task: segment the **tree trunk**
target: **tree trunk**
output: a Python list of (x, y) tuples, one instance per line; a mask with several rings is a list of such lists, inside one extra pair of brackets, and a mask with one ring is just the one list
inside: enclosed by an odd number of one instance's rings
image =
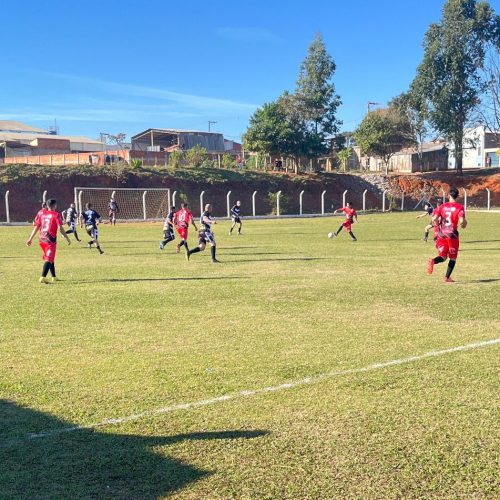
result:
[(463, 175), (463, 131), (455, 136), (455, 159), (456, 175)]

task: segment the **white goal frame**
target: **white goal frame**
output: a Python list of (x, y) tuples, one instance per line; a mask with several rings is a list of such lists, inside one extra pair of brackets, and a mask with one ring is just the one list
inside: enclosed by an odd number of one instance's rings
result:
[[(108, 209), (107, 205), (111, 197), (116, 199), (119, 207), (118, 220), (129, 222), (158, 221), (164, 219), (168, 213), (171, 205), (171, 193), (170, 188), (112, 188), (90, 187), (74, 187), (74, 202), (79, 213), (81, 214), (86, 203), (90, 202), (105, 220), (108, 214)], [(129, 217), (121, 208), (127, 195), (132, 196), (139, 205)]]

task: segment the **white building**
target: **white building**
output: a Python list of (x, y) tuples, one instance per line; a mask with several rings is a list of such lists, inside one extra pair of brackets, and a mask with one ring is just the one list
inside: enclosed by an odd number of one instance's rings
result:
[[(484, 168), (489, 166), (496, 167), (500, 166), (499, 162), (500, 156), (499, 152), (500, 148), (500, 131), (492, 132), (484, 126), (479, 126), (475, 128), (467, 130), (464, 137), (463, 152), (463, 169)], [(455, 168), (455, 159), (453, 155), (453, 148), (451, 144), (449, 159), (449, 168)]]

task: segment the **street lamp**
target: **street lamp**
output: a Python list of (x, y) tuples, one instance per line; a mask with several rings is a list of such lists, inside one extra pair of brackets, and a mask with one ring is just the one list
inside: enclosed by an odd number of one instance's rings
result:
[(211, 126), (212, 124), (216, 124), (218, 123), (217, 121), (213, 121), (209, 120), (208, 123), (208, 132), (211, 132)]

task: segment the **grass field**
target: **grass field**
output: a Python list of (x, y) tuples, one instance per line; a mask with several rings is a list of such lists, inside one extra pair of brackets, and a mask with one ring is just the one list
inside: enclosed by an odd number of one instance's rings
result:
[[(462, 235), (462, 251), (454, 274), (457, 284), (442, 284), (445, 267), (437, 265), (434, 277), (425, 275), (426, 259), (434, 254), (433, 244), (419, 241), (425, 221), (416, 221), (413, 214), (364, 215), (354, 227), (360, 242), (352, 244), (345, 233), (331, 242), (325, 236), (341, 219), (246, 221), (243, 236), (227, 236), (227, 221), (216, 226), (221, 265), (211, 265), (208, 250), (188, 262), (169, 245), (163, 253), (158, 250), (161, 224), (101, 226), (102, 257), (78, 244), (59, 243), (58, 270), (62, 282), (41, 286), (37, 281), (41, 265), (39, 248), (24, 247), (30, 228), (0, 228), (0, 275), (0, 498), (154, 498), (172, 495), (181, 498), (493, 498), (499, 495), (499, 344), (477, 345), (468, 350), (423, 354), (500, 338), (500, 214), (471, 214), (469, 227)], [(58, 433), (77, 425), (85, 428)], [(403, 359), (399, 364), (375, 365)]]

